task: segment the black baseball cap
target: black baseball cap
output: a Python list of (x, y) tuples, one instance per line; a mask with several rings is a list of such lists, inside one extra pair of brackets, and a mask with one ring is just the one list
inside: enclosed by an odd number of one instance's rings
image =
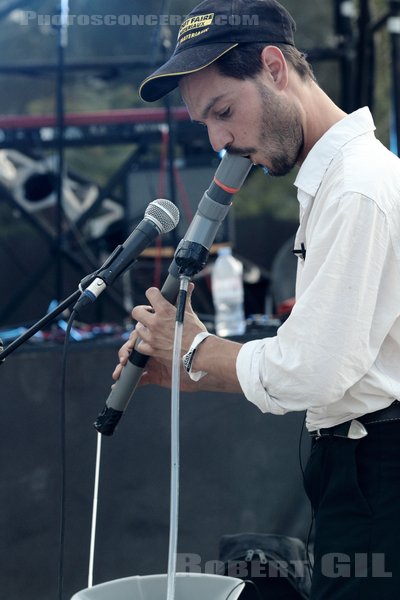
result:
[(173, 54), (169, 60), (140, 84), (139, 94), (143, 100), (150, 102), (158, 100), (176, 87), (181, 76), (201, 70), (241, 43), (258, 42), (294, 45), (294, 34), (296, 27), (294, 20), (285, 8), (275, 0), (205, 0), (193, 9), (182, 23), (179, 30), (177, 44)]

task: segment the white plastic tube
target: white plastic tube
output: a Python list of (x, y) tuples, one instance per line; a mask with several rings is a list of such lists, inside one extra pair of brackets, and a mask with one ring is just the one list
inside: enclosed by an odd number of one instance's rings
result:
[[(180, 378), (182, 337), (183, 331), (183, 322), (176, 321), (175, 329), (172, 368), (171, 397), (171, 467), (170, 490), (170, 521), (169, 544), (167, 589), (167, 600), (175, 600), (175, 588), (178, 532), (179, 498), (179, 443), (180, 439), (179, 432)], [(190, 279), (186, 277), (182, 277), (180, 290), (187, 292), (188, 286)]]

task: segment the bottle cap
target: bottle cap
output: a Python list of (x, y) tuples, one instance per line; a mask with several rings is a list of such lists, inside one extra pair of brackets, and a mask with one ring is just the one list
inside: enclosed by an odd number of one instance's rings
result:
[(232, 250), (230, 246), (223, 246), (218, 249), (218, 256), (229, 255), (233, 254), (232, 253)]

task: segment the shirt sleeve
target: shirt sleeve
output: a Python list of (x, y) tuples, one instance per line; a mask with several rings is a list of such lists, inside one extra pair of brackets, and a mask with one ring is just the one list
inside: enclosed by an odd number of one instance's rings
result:
[(374, 201), (360, 194), (347, 193), (325, 206), (323, 218), (317, 219), (307, 232), (306, 257), (297, 281), (296, 303), (289, 318), (279, 329), (276, 336), (244, 344), (237, 358), (236, 367), (238, 377), (245, 396), (263, 411), (278, 414), (320, 406), (326, 406), (342, 398), (347, 390), (366, 373), (375, 360), (383, 340), (393, 323), (394, 315), (380, 309), (380, 295), (386, 292), (381, 286), (391, 249), (390, 236), (386, 217)]

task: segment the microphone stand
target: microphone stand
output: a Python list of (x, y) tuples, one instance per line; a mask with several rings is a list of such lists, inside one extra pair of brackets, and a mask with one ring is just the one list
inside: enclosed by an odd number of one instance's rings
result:
[[(74, 311), (77, 315), (81, 307), (85, 305), (90, 297), (85, 291), (88, 286), (95, 282), (97, 277), (100, 277), (104, 285), (111, 286), (115, 279), (119, 277), (125, 271), (131, 267), (135, 259), (131, 256), (130, 252), (124, 252), (125, 246), (119, 244), (107, 258), (105, 262), (95, 271), (83, 278), (79, 284), (78, 289), (74, 293), (61, 303), (50, 313), (45, 316), (19, 337), (3, 351), (0, 354), (0, 363), (13, 351), (68, 307), (74, 303)], [(136, 239), (136, 250), (143, 249), (151, 239), (150, 234), (155, 235), (163, 232), (163, 226), (161, 221), (158, 228), (149, 220), (144, 219), (129, 237), (126, 241), (127, 245), (132, 238)], [(175, 220), (173, 215), (170, 215), (170, 225), (175, 227), (179, 219), (179, 212), (173, 207), (176, 211)], [(149, 211), (148, 217), (154, 219), (154, 212)], [(146, 227), (149, 223), (151, 227), (150, 233)], [(159, 204), (154, 209), (159, 211)], [(91, 295), (96, 295), (92, 289)], [(79, 305), (83, 299), (82, 306)], [(134, 237), (138, 233), (138, 237)], [(168, 228), (164, 230), (167, 232)]]
[[(166, 112), (166, 122), (168, 130), (168, 163), (169, 185), (169, 192), (171, 201), (176, 205), (176, 190), (174, 172), (175, 149), (173, 125), (170, 96), (168, 94), (164, 97), (163, 102)], [(160, 36), (160, 42), (163, 62), (166, 62), (170, 54), (171, 42), (171, 29), (165, 25), (161, 27)]]
[(57, 147), (58, 173), (56, 191), (56, 238), (57, 242), (56, 253), (56, 269), (55, 288), (56, 300), (59, 301), (63, 294), (63, 270), (62, 257), (63, 235), (63, 186), (65, 162), (64, 140), (65, 118), (64, 85), (65, 50), (68, 44), (68, 28), (69, 6), (69, 0), (60, 0), (60, 23), (59, 32), (58, 55), (57, 84), (56, 90), (57, 124)]
[(354, 17), (353, 10), (354, 12), (353, 3), (346, 0), (334, 0), (335, 22), (335, 29), (337, 40), (337, 47), (339, 51), (339, 60), (341, 76), (341, 108), (348, 113), (355, 111), (355, 89), (353, 83), (355, 80), (355, 66), (356, 48), (353, 24)]
[[(168, 135), (168, 150), (166, 159), (167, 161), (168, 177), (169, 199), (177, 206), (177, 198), (175, 176), (174, 168), (175, 166), (175, 139), (174, 122), (172, 112), (170, 95), (168, 93), (163, 99), (163, 105), (165, 109), (166, 117), (166, 124)], [(159, 43), (161, 59), (161, 64), (165, 63), (171, 55), (172, 39), (171, 27), (166, 24), (160, 24), (159, 31), (156, 35), (159, 39), (154, 39), (155, 49)], [(161, 14), (165, 15), (170, 13), (169, 6), (171, 0), (164, 0), (161, 10)], [(176, 249), (178, 243), (178, 239), (176, 230), (171, 231), (173, 245)]]
[(390, 37), (391, 49), (392, 91), (391, 142), (391, 148), (393, 152), (400, 156), (400, 0), (390, 0), (390, 9), (391, 15), (388, 20), (388, 29)]
[(389, 7), (386, 13), (370, 27), (372, 36), (384, 26), (386, 26), (389, 34), (390, 47), (391, 53), (391, 81), (390, 134), (390, 147), (391, 151), (400, 156), (400, 0), (389, 0)]
[(358, 26), (359, 32), (358, 36), (356, 73), (357, 73), (355, 89), (355, 107), (369, 106), (372, 112), (374, 107), (374, 81), (373, 77), (375, 62), (375, 47), (373, 34), (375, 29), (371, 26), (372, 19), (370, 5), (370, 0), (360, 0), (360, 13), (358, 21)]

